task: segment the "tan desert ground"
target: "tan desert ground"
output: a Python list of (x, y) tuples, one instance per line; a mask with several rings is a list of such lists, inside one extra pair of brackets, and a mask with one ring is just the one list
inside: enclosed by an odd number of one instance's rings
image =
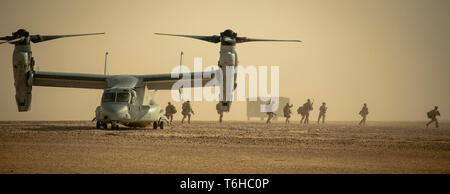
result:
[(450, 173), (450, 123), (441, 123), (441, 128), (425, 127), (423, 122), (368, 122), (366, 127), (359, 127), (356, 122), (333, 122), (323, 125), (311, 124), (306, 126), (293, 123), (286, 125), (280, 121), (273, 123), (268, 127), (264, 122), (252, 121), (229, 121), (222, 123), (207, 121), (193, 121), (190, 125), (177, 122), (163, 130), (122, 128), (118, 130), (95, 129), (94, 124), (88, 121), (1, 121), (0, 126), (0, 173)]

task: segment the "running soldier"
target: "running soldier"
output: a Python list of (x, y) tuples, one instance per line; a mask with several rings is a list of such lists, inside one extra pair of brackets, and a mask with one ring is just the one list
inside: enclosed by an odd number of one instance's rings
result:
[[(276, 116), (276, 114), (274, 113), (272, 108), (274, 107), (270, 106), (269, 110), (267, 112), (268, 118), (266, 122), (266, 124), (269, 124), (272, 118)], [(267, 103), (265, 104), (269, 106), (270, 105), (271, 105), (272, 100), (271, 100)]]
[(266, 122), (266, 124), (269, 124), (272, 118), (276, 116), (276, 114), (274, 112), (270, 111), (271, 112), (267, 112), (268, 118)]
[(320, 106), (320, 111), (317, 123), (319, 124), (321, 117), (322, 119), (322, 124), (324, 124), (325, 117), (327, 109), (326, 104), (327, 103), (323, 102), (321, 108)]
[(366, 118), (369, 113), (368, 108), (366, 103), (364, 103), (364, 105), (359, 113), (362, 117), (362, 119), (359, 124), (360, 126), (362, 126), (360, 125), (365, 126), (366, 120)]
[(435, 124), (436, 128), (440, 127), (438, 126), (438, 122), (436, 117), (439, 116), (440, 116), (440, 112), (438, 110), (438, 106), (434, 106), (436, 107), (432, 110), (428, 112), (427, 113), (428, 118), (432, 120), (426, 124), (427, 129), (428, 128), (428, 124), (429, 125), (434, 122), (435, 122)]
[(187, 101), (182, 104), (182, 116), (183, 114), (182, 123), (183, 123), (185, 118), (188, 117), (188, 123), (190, 123), (191, 113), (194, 114), (194, 112), (191, 107), (190, 101)]
[(173, 106), (169, 101), (168, 104), (165, 109), (165, 115), (168, 119), (169, 120), (169, 124), (171, 124), (173, 120), (173, 116), (177, 111), (175, 107), (176, 106)]
[(302, 118), (301, 117), (300, 124), (302, 124), (305, 117), (304, 109), (303, 106), (300, 106), (297, 110), (298, 114), (300, 114)]
[(293, 104), (289, 105), (289, 103), (286, 103), (285, 107), (283, 109), (284, 117), (286, 117), (286, 121), (284, 122), (288, 123), (290, 122), (289, 119), (291, 116), (291, 109), (293, 106)]
[(313, 110), (313, 104), (314, 102), (311, 103), (310, 99), (308, 99), (306, 103), (303, 104), (304, 120), (304, 124), (309, 124), (309, 112)]

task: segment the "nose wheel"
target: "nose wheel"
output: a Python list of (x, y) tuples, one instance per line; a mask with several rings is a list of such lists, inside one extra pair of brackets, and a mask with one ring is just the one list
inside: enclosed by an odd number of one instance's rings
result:
[(164, 129), (164, 122), (162, 121), (160, 121), (159, 125), (160, 129)]
[(155, 121), (154, 123), (153, 121), (153, 129), (157, 129), (159, 125), (160, 129), (164, 129), (164, 122), (162, 121), (157, 121), (159, 122)]

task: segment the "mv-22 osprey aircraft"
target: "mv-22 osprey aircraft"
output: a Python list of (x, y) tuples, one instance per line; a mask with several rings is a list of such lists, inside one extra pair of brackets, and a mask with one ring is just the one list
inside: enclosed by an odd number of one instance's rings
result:
[[(7, 43), (14, 44), (15, 48), (13, 54), (13, 69), (16, 92), (15, 97), (19, 112), (29, 111), (31, 106), (32, 86), (62, 87), (96, 89), (104, 89), (101, 101), (101, 105), (96, 108), (96, 128), (107, 128), (107, 124), (111, 124), (111, 129), (118, 129), (120, 124), (130, 127), (145, 127), (152, 124), (154, 129), (160, 128), (163, 129), (165, 117), (161, 108), (154, 100), (153, 97), (156, 90), (170, 90), (175, 83), (183, 78), (185, 74), (175, 77), (170, 74), (134, 75), (120, 75), (90, 74), (34, 71), (35, 62), (31, 51), (30, 42), (36, 43), (61, 38), (79, 36), (97, 35), (105, 33), (76, 34), (72, 35), (30, 35), (25, 29), (19, 29), (10, 36), (0, 37), (0, 44)], [(219, 62), (220, 67), (231, 65), (237, 65), (237, 61), (236, 52), (234, 48), (235, 43), (251, 41), (277, 41), (275, 40), (249, 39), (242, 37), (237, 37), (235, 32), (226, 29), (220, 36), (186, 36), (212, 42), (222, 42), (221, 55)], [(215, 72), (191, 72), (190, 76), (192, 83), (200, 81), (203, 86), (214, 78), (214, 76), (197, 76), (199, 73), (213, 75)], [(222, 101), (222, 106), (225, 111), (229, 111), (231, 102)]]

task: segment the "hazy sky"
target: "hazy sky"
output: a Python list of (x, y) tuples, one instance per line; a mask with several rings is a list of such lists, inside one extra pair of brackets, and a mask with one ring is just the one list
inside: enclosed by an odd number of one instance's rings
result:
[[(204, 65), (216, 65), (219, 57), (219, 45), (192, 39), (158, 36), (154, 32), (207, 35), (215, 35), (229, 28), (237, 32), (239, 36), (259, 38), (298, 39), (303, 43), (254, 42), (237, 45), (240, 65), (280, 65), (280, 95), (290, 98), (296, 108), (308, 98), (314, 98), (316, 103), (311, 117), (316, 120), (319, 102), (326, 101), (329, 106), (327, 120), (359, 120), (358, 111), (366, 101), (370, 112), (367, 120), (426, 120), (426, 111), (438, 105), (444, 120), (450, 120), (450, 77), (450, 0), (369, 0), (287, 1), (283, 0), (263, 1), (222, 1), (200, 0), (184, 1), (172, 0), (150, 1), (116, 1), (110, 0), (80, 1), (50, 1), (0, 0), (0, 36), (6, 36), (20, 28), (27, 29), (32, 34), (60, 34), (106, 32), (104, 36), (81, 37), (55, 40), (32, 45), (33, 55), (40, 70), (47, 71), (89, 73), (103, 74), (104, 52), (110, 52), (109, 64), (111, 74), (141, 74), (168, 73), (178, 64), (180, 50), (185, 53), (185, 65), (193, 67), (194, 57), (202, 57)], [(14, 97), (15, 91), (13, 86), (12, 57), (13, 45), (3, 44), (0, 48), (0, 106), (0, 120), (86, 120), (94, 118), (94, 109), (100, 104), (101, 90), (33, 87), (32, 111), (25, 113), (18, 113)], [(193, 119), (211, 120), (216, 119), (215, 102), (205, 103), (194, 102), (193, 107), (196, 114)], [(235, 102), (230, 113), (225, 114), (224, 119), (241, 120), (246, 119), (245, 102)], [(157, 100), (163, 107), (170, 98), (170, 91), (158, 91)], [(181, 110), (181, 103), (174, 104)], [(180, 119), (180, 113), (175, 118)]]

